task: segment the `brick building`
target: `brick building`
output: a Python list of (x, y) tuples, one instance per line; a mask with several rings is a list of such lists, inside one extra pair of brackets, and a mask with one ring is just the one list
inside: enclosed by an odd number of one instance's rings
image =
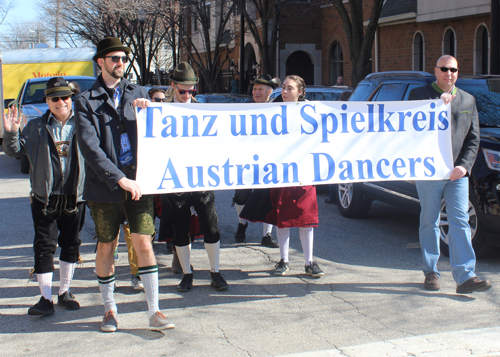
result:
[[(442, 54), (452, 54), (459, 60), (461, 74), (491, 74), (491, 50), (495, 51), (497, 59), (499, 44), (491, 42), (492, 32), (491, 0), (386, 0), (379, 21), (372, 53), (372, 71), (419, 70), (432, 73), (436, 61)], [(308, 85), (334, 85), (338, 76), (343, 75), (345, 84), (351, 85), (352, 64), (350, 60), (348, 43), (339, 14), (331, 4), (325, 3), (309, 10), (302, 16), (295, 15), (307, 6), (296, 2), (289, 2), (282, 15), (284, 24), (280, 29), (274, 74), (282, 79), (288, 74), (297, 74), (302, 76)], [(260, 62), (259, 49), (250, 33), (245, 34), (245, 49), (243, 61), (239, 60), (239, 28), (233, 24), (230, 29), (235, 35), (229, 56), (238, 71), (242, 72), (244, 79), (251, 77), (254, 71), (251, 64)], [(372, 0), (366, 0), (363, 5), (364, 19), (368, 20), (371, 13)], [(308, 4), (319, 4), (319, 1), (311, 0)], [(226, 73), (228, 78), (230, 71), (228, 61)], [(219, 91), (224, 91), (222, 79)]]

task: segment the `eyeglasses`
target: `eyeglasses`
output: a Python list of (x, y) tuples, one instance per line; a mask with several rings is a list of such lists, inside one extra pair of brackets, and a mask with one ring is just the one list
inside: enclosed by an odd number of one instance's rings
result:
[(105, 56), (105, 58), (111, 58), (111, 61), (115, 63), (118, 63), (120, 60), (121, 58), (122, 62), (123, 63), (127, 63), (129, 61), (129, 57), (127, 56)]
[(66, 101), (72, 96), (65, 96), (63, 97), (52, 97), (50, 98), (52, 102), (56, 103), (59, 102), (60, 99), (64, 100), (62, 101)]
[(456, 73), (458, 70), (458, 68), (454, 68), (442, 67), (435, 67), (438, 68), (443, 72), (446, 72), (451, 71), (452, 73)]
[(180, 90), (175, 84), (176, 89), (177, 89), (179, 94), (182, 95), (186, 94), (187, 93), (192, 95), (196, 94), (196, 89), (188, 90)]
[(165, 102), (168, 100), (165, 98), (155, 98), (157, 97), (151, 99), (155, 102)]

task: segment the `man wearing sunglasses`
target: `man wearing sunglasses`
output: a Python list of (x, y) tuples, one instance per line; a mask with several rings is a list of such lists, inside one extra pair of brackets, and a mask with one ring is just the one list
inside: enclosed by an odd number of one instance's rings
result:
[(114, 37), (107, 37), (99, 42), (94, 60), (99, 66), (102, 72), (90, 90), (83, 93), (75, 102), (76, 131), (79, 144), (86, 163), (86, 174), (84, 197), (89, 203), (98, 239), (96, 262), (97, 281), (104, 301), (105, 313), (101, 326), (101, 331), (114, 332), (117, 328), (117, 310), (113, 294), (115, 277), (113, 254), (118, 242), (117, 237), (122, 220), (125, 215), (130, 230), (133, 247), (137, 255), (139, 275), (143, 284), (148, 306), (149, 330), (162, 330), (175, 328), (159, 310), (158, 268), (151, 242), (151, 237), (154, 231), (153, 195), (141, 195), (141, 190), (136, 182), (137, 146), (137, 130), (134, 106), (147, 107), (149, 102), (145, 89), (124, 79), (125, 67), (131, 50)]
[(438, 59), (435, 69), (436, 80), (431, 84), (413, 89), (410, 93), (409, 100), (442, 99), (447, 103), (451, 102), (451, 118), (448, 118), (451, 127), (452, 147), (454, 167), (450, 174), (449, 179), (441, 180), (417, 181), (416, 185), (421, 207), (419, 236), (424, 263), (424, 289), (436, 291), (440, 289), (439, 280), (440, 275), (437, 265), (440, 254), (440, 229), (439, 225), (442, 198), (446, 207), (449, 226), (448, 233), (450, 252), (450, 261), (453, 278), (457, 284), (456, 292), (462, 294), (488, 290), (492, 286), (488, 280), (480, 280), (476, 277), (475, 270), (476, 259), (471, 242), (471, 233), (468, 221), (468, 193), (469, 185), (468, 178), (477, 155), (480, 141), (478, 114), (474, 97), (455, 86), (458, 76), (458, 62), (453, 56), (445, 55)]
[[(199, 192), (177, 193), (165, 194), (171, 208), (174, 227), (174, 242), (177, 256), (183, 272), (183, 277), (177, 288), (182, 292), (190, 291), (193, 284), (193, 272), (190, 262), (191, 240), (189, 235), (191, 218), (191, 205), (195, 209), (198, 216), (201, 231), (204, 235), (204, 244), (208, 257), (211, 269), (211, 286), (218, 290), (225, 290), (229, 286), (219, 271), (220, 237), (217, 214), (215, 208), (215, 196), (214, 191), (203, 191)], [(197, 103), (193, 96), (198, 79), (189, 63), (181, 62), (175, 68), (170, 78), (174, 94), (169, 98), (169, 102), (184, 103)]]
[(81, 307), (70, 290), (70, 285), (79, 256), (79, 249), (81, 242), (79, 236), (84, 221), (85, 207), (82, 196), (84, 176), (84, 161), (79, 149), (75, 135), (75, 121), (72, 108), (73, 91), (63, 77), (55, 77), (48, 80), (45, 91), (45, 99), (49, 109), (45, 114), (38, 118), (30, 120), (20, 134), (19, 129), (21, 118), (16, 107), (9, 108), (8, 113), (3, 115), (5, 132), (4, 141), (4, 150), (7, 155), (19, 158), (25, 153), (30, 161), (31, 207), (35, 233), (33, 246), (34, 250), (34, 269), (42, 296), (38, 303), (28, 309), (28, 315), (52, 315), (55, 311), (52, 299), (52, 280), (54, 268), (53, 259), (57, 246), (61, 248), (59, 263), (60, 286), (57, 305), (68, 310), (76, 310)]

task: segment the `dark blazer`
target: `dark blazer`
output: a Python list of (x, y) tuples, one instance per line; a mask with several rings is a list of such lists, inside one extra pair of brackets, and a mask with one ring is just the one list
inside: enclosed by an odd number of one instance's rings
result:
[[(454, 166), (461, 166), (465, 168), (469, 175), (477, 156), (480, 140), (480, 132), (478, 115), (475, 98), (468, 93), (456, 87), (456, 96), (451, 102), (451, 124), (452, 146)], [(427, 85), (415, 88), (411, 91), (408, 100), (439, 99), (443, 92), (434, 84)]]
[[(43, 116), (30, 120), (21, 133), (5, 131), (3, 146), (5, 152), (8, 156), (20, 158), (23, 153), (27, 156), (30, 162), (30, 172), (31, 194), (35, 196), (41, 202), (48, 204), (54, 183), (54, 172), (50, 153), (51, 149), (56, 150), (55, 145), (49, 128), (49, 124), (50, 109)], [(69, 150), (66, 168), (65, 182), (72, 182), (73, 186), (69, 187), (79, 202), (83, 200), (82, 196), (84, 185), (84, 160), (75, 139), (74, 133), (69, 139), (71, 143)]]
[(123, 93), (121, 101), (123, 110), (121, 119), (114, 105), (114, 99), (109, 97), (108, 93), (104, 88), (100, 78), (98, 78), (91, 89), (81, 94), (75, 102), (76, 132), (81, 151), (86, 163), (86, 177), (84, 189), (84, 199), (89, 201), (108, 202), (122, 202), (124, 192), (117, 183), (126, 175), (119, 168), (118, 158), (121, 144), (120, 119), (125, 123), (131, 146), (131, 150), (134, 162), (131, 169), (136, 170), (137, 156), (137, 132), (135, 112), (133, 106), (133, 101), (138, 98), (148, 98), (147, 93), (143, 87), (133, 84), (122, 78)]

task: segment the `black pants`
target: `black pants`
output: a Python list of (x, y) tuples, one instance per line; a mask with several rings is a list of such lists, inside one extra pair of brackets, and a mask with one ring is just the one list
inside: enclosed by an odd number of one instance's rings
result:
[(174, 236), (174, 228), (172, 216), (172, 212), (169, 200), (168, 199), (167, 194), (162, 194), (161, 197), (162, 211), (160, 219), (160, 225), (158, 235), (158, 240), (159, 242), (163, 241), (167, 241), (171, 240)]
[(240, 205), (245, 205), (247, 201), (252, 193), (253, 189), (242, 189), (238, 190), (235, 190), (235, 193), (233, 199), (233, 203)]
[(193, 206), (197, 212), (201, 231), (204, 235), (204, 243), (217, 243), (220, 239), (220, 234), (218, 226), (218, 217), (215, 208), (215, 195), (213, 191), (204, 191), (202, 192), (193, 192), (177, 194), (175, 193), (166, 194), (169, 201), (172, 212), (172, 216), (174, 228), (174, 244), (177, 246), (187, 246), (191, 242), (189, 234), (190, 230), (191, 214), (190, 207)]
[(60, 260), (70, 263), (77, 263), (79, 256), (79, 248), (81, 244), (79, 237), (81, 229), (83, 225), (85, 214), (85, 205), (83, 202), (77, 203), (74, 195), (54, 195), (50, 197), (48, 206), (33, 197), (31, 207), (35, 233), (33, 248), (34, 248), (35, 273), (42, 274), (54, 271), (53, 258), (58, 244), (61, 249)]

